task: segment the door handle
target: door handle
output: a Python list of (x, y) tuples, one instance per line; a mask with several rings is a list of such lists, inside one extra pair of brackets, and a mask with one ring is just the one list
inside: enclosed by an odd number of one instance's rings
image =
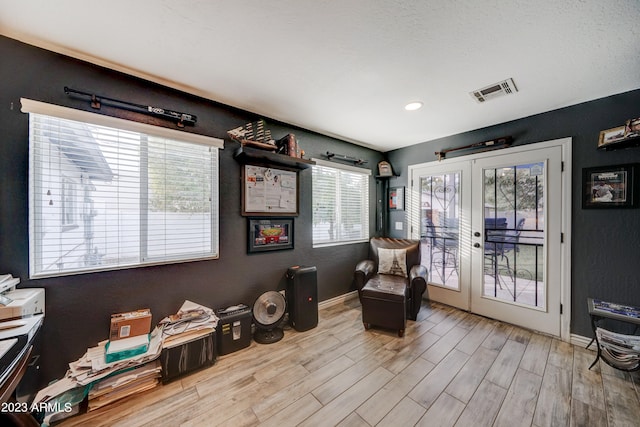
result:
[(481, 233), (476, 231), (475, 233), (474, 231), (474, 236), (476, 237), (480, 237), (481, 235)]
[(473, 246), (476, 248), (480, 248), (481, 245), (479, 243), (475, 243)]

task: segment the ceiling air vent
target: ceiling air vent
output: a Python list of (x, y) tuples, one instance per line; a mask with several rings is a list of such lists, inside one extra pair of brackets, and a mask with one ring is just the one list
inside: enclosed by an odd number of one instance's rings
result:
[(482, 103), (486, 101), (490, 100), (494, 98), (512, 94), (518, 91), (512, 79), (510, 78), (505, 80), (485, 87), (474, 91), (469, 93), (478, 103)]

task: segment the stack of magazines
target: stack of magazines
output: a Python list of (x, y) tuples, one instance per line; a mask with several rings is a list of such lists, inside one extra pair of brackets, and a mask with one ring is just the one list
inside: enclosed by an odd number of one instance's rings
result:
[(630, 371), (640, 368), (640, 336), (632, 335), (628, 335), (612, 332), (602, 328), (597, 328), (596, 333), (601, 350), (601, 355), (609, 364), (618, 368)]

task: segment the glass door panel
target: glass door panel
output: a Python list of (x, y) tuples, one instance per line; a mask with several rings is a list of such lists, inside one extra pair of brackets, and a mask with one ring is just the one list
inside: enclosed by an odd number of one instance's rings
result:
[(525, 305), (542, 309), (546, 308), (545, 276), (544, 271), (544, 225), (545, 163), (536, 162), (497, 168), (485, 169), (483, 186), (485, 235), (484, 252), (484, 276), (483, 296)]
[(430, 299), (463, 309), (468, 311), (470, 298), (469, 291), (470, 277), (469, 224), (471, 199), (470, 182), (470, 161), (445, 161), (412, 169), (411, 174), (412, 187), (411, 208), (411, 238), (421, 239), (421, 262), (428, 270), (428, 294)]
[(426, 266), (429, 273), (428, 283), (458, 290), (460, 286), (459, 271), (460, 199), (460, 172), (452, 172), (424, 176), (420, 177), (421, 234), (422, 248), (422, 264)]

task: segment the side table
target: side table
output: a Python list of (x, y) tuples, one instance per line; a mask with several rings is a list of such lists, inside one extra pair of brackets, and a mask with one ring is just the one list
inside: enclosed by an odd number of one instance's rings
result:
[[(597, 348), (597, 354), (596, 358), (589, 368), (590, 369), (601, 359), (614, 368), (625, 371), (634, 371), (640, 369), (640, 336), (635, 335), (640, 327), (640, 308), (636, 307), (612, 303), (592, 298), (588, 298), (588, 308), (594, 337), (587, 346), (587, 349), (595, 340)], [(632, 335), (619, 334), (598, 326), (600, 322), (605, 319), (612, 319), (621, 322), (636, 326)], [(605, 334), (609, 337), (606, 342), (602, 342), (598, 337), (598, 329), (602, 330), (601, 334)]]

